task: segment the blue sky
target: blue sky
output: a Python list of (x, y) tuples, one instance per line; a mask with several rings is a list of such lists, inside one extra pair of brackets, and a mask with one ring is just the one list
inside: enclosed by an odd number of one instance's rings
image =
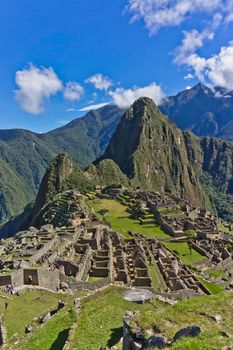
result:
[(1, 29), (0, 34), (0, 128), (24, 128), (39, 132), (43, 132), (58, 127), (71, 120), (84, 114), (87, 107), (112, 102), (125, 107), (142, 94), (154, 98), (158, 104), (164, 96), (173, 94), (200, 81), (210, 86), (219, 85), (229, 90), (233, 90), (233, 19), (233, 0), (71, 0), (67, 1), (61, 0), (8, 0), (1, 3), (0, 20)]

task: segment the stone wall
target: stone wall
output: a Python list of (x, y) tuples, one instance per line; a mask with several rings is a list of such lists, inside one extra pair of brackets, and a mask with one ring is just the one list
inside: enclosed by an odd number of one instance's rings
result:
[(13, 286), (18, 287), (18, 286), (22, 286), (24, 283), (23, 273), (23, 269), (19, 269), (21, 270), (17, 270), (11, 274), (12, 278), (12, 282)]
[(12, 284), (12, 280), (11, 275), (1, 275), (0, 278), (0, 286), (12, 285), (10, 284)]
[(60, 283), (59, 270), (51, 271), (39, 269), (38, 268), (38, 273), (39, 285), (40, 287), (56, 291), (59, 289)]

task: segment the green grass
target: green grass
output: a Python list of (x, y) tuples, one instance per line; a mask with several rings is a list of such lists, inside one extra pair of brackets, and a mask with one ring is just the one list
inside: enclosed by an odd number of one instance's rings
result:
[[(171, 339), (178, 330), (189, 325), (199, 325), (202, 330), (201, 336), (193, 339), (185, 339), (172, 346), (171, 349), (182, 350), (219, 350), (225, 345), (230, 345), (231, 339), (221, 337), (219, 332), (223, 331), (232, 334), (233, 330), (232, 316), (233, 298), (233, 293), (222, 293), (218, 295), (195, 298), (188, 301), (182, 301), (173, 306), (155, 301), (141, 305), (125, 301), (122, 296), (124, 288), (110, 287), (105, 290), (87, 298), (83, 303), (83, 308), (77, 325), (72, 350), (78, 350), (82, 349), (89, 350), (97, 350), (102, 346), (119, 350), (122, 348), (119, 342), (122, 336), (123, 317), (126, 311), (139, 310), (140, 314), (136, 319), (142, 327), (146, 335), (146, 330), (155, 330), (169, 339)], [(215, 315), (222, 315), (222, 322), (220, 326), (210, 318)]]
[(18, 347), (15, 347), (15, 349), (24, 350), (62, 350), (67, 339), (69, 332), (70, 328), (76, 320), (76, 312), (73, 307), (71, 308), (66, 308), (59, 312), (60, 313), (50, 320), (43, 326), (39, 326), (38, 332), (33, 333), (26, 338)]
[[(0, 298), (0, 313), (4, 315), (4, 323), (7, 329), (8, 337), (10, 337), (17, 332), (20, 336), (24, 334), (24, 330), (25, 326), (30, 324), (34, 318), (41, 315), (49, 309), (57, 307), (57, 302), (61, 299), (65, 297), (61, 294), (57, 294), (44, 291), (27, 291), (20, 296), (9, 295), (10, 299)], [(5, 304), (7, 301), (8, 306), (5, 312), (4, 311)]]
[(208, 290), (214, 295), (219, 293), (222, 292), (222, 288), (218, 285), (212, 282), (207, 281), (204, 279), (200, 277), (199, 276), (199, 280), (203, 283), (201, 284), (205, 285)]
[(218, 278), (220, 278), (224, 276), (225, 275), (225, 271), (221, 270), (211, 270), (213, 271), (208, 271), (209, 276), (210, 276), (217, 279)]
[[(169, 339), (171, 339), (179, 329), (189, 326), (194, 325), (200, 326), (202, 331), (200, 337), (194, 338), (187, 338), (174, 344), (171, 348), (173, 350), (220, 350), (223, 346), (232, 345), (232, 337), (228, 338), (221, 336), (221, 330), (232, 335), (233, 333), (232, 311), (233, 305), (233, 293), (222, 293), (215, 296), (207, 296), (190, 299), (189, 301), (182, 301), (175, 305), (157, 309), (144, 310), (137, 319), (137, 320), (144, 330), (152, 329), (156, 329), (160, 331), (160, 334), (165, 336)], [(210, 318), (216, 315), (221, 315), (222, 321), (220, 325)]]
[[(217, 295), (194, 298), (188, 301), (182, 301), (175, 305), (171, 306), (154, 300), (150, 303), (142, 304), (141, 305), (129, 302), (123, 299), (123, 294), (126, 288), (111, 286), (82, 300), (82, 310), (77, 320), (76, 313), (73, 306), (72, 301), (75, 296), (63, 297), (67, 299), (67, 306), (45, 324), (39, 325), (34, 327), (34, 331), (28, 335), (21, 334), (19, 341), (5, 348), (9, 350), (62, 350), (72, 325), (76, 325), (71, 347), (72, 350), (97, 350), (102, 346), (119, 350), (121, 349), (120, 340), (122, 336), (123, 327), (123, 317), (126, 311), (140, 310), (140, 314), (136, 318), (146, 335), (148, 330), (156, 330), (157, 333), (171, 339), (178, 330), (189, 325), (197, 324), (201, 327), (202, 332), (200, 337), (192, 339), (185, 339), (173, 345), (170, 349), (179, 350), (219, 350), (225, 345), (229, 345), (233, 338), (223, 338), (220, 334), (221, 330), (233, 335), (232, 311), (233, 305), (233, 293), (221, 293)], [(24, 311), (29, 308), (33, 313), (34, 307), (37, 303), (36, 298), (40, 297), (44, 304), (50, 303), (52, 295), (56, 298), (62, 296), (58, 294), (42, 292), (42, 297), (40, 291), (25, 293), (25, 299), (28, 295), (29, 304), (24, 300), (21, 313), (22, 327), (25, 323)], [(219, 325), (210, 318), (216, 315), (222, 316), (222, 323)], [(35, 314), (42, 314), (42, 310), (39, 310), (37, 305)], [(12, 315), (11, 323), (16, 322), (12, 313)]]
[(117, 344), (122, 336), (123, 317), (126, 311), (131, 310), (141, 310), (143, 311), (152, 307), (149, 304), (141, 305), (129, 302), (123, 299), (122, 292), (127, 289), (115, 287), (110, 287), (101, 292), (97, 293), (93, 296), (88, 297), (83, 303), (83, 307), (74, 338), (73, 350), (96, 350), (103, 346), (112, 347)]
[(157, 266), (157, 265), (154, 261), (154, 265), (148, 267), (149, 271), (149, 275), (152, 281), (152, 285), (154, 289), (159, 291), (161, 292), (165, 290), (166, 290), (166, 285)]
[(201, 262), (202, 261), (207, 260), (207, 258), (198, 253), (196, 250), (192, 249), (192, 254), (190, 254), (190, 250), (188, 246), (187, 242), (167, 242), (163, 243), (167, 246), (167, 248), (173, 251), (175, 251), (179, 253), (179, 257), (185, 264), (190, 265), (194, 265)]
[(177, 216), (175, 215), (181, 216), (179, 215), (184, 215), (184, 213), (180, 208), (180, 206), (179, 206), (175, 208), (160, 208), (159, 211), (162, 215), (168, 215), (168, 216), (172, 215)]
[[(104, 220), (115, 230), (120, 234), (127, 238), (132, 238), (127, 231), (132, 231), (150, 237), (154, 238), (165, 239), (170, 237), (162, 231), (160, 227), (159, 227), (154, 224), (147, 224), (141, 225), (139, 221), (134, 219), (130, 218), (130, 214), (126, 212), (127, 207), (115, 200), (103, 199), (94, 199), (96, 200), (89, 201), (89, 205), (93, 208), (96, 215), (98, 216), (100, 220)], [(102, 209), (108, 209), (109, 213), (104, 217), (98, 212)]]
[(218, 229), (222, 232), (230, 234), (233, 234), (233, 231), (230, 231), (228, 227), (227, 227), (222, 223), (219, 221), (218, 224)]
[(103, 280), (103, 278), (101, 277), (89, 276), (88, 281), (89, 282), (94, 282)]

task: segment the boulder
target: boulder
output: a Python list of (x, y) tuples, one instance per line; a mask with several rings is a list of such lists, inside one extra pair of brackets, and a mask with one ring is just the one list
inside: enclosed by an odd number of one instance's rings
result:
[(201, 328), (199, 326), (193, 325), (195, 326), (190, 326), (182, 329), (178, 331), (175, 335), (173, 339), (174, 342), (184, 337), (195, 337), (199, 336), (201, 332)]
[(45, 323), (51, 319), (51, 313), (49, 312), (42, 318), (41, 323)]
[(151, 336), (148, 341), (148, 346), (147, 344), (148, 349), (155, 349), (153, 348), (164, 349), (166, 347), (167, 343), (167, 339), (165, 337), (159, 336)]
[(20, 268), (26, 269), (31, 267), (31, 264), (27, 261), (22, 260), (20, 264)]
[(48, 233), (52, 233), (54, 230), (54, 228), (52, 224), (45, 224), (47, 225), (43, 225), (40, 229), (40, 230)]

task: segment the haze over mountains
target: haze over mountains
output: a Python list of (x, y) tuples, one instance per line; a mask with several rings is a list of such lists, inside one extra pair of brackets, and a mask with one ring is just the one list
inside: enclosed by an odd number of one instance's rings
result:
[[(63, 127), (44, 134), (38, 134), (23, 130), (0, 130), (0, 189), (0, 223), (4, 222), (12, 216), (22, 211), (25, 205), (34, 199), (37, 192), (43, 175), (50, 161), (60, 152), (65, 152), (70, 156), (83, 168), (102, 155), (123, 114), (123, 110), (111, 104), (98, 110), (89, 112), (82, 118), (77, 119)], [(190, 129), (199, 136), (210, 136), (233, 139), (233, 93), (228, 93), (218, 87), (214, 92), (204, 85), (199, 84), (191, 89), (183, 91), (177, 95), (166, 99), (160, 109), (172, 119), (180, 129)], [(223, 150), (221, 142), (206, 139), (201, 142), (209, 153), (214, 154), (215, 160), (222, 164), (229, 160), (227, 168), (223, 171), (231, 172), (229, 166), (231, 151), (231, 144), (225, 143), (225, 150)], [(127, 148), (131, 138), (137, 139), (137, 135), (132, 132), (133, 127), (130, 123), (127, 137), (118, 138), (117, 150), (120, 154), (120, 147), (126, 147), (130, 159), (132, 151)], [(129, 177), (131, 177), (130, 170), (123, 167), (133, 167), (123, 158), (122, 162), (116, 162)], [(218, 173), (220, 167), (209, 163), (206, 158), (205, 167)], [(188, 179), (192, 185), (195, 177), (191, 174), (193, 170), (187, 169)], [(231, 186), (228, 180), (223, 194), (231, 191)], [(175, 168), (171, 165), (171, 161), (175, 167), (174, 154), (169, 161), (170, 170)], [(109, 171), (113, 167), (106, 162), (103, 167)], [(102, 174), (102, 170), (95, 168), (96, 176)], [(106, 152), (109, 153), (114, 142), (112, 141)], [(148, 139), (152, 137), (148, 129)], [(116, 153), (111, 155), (114, 160)], [(121, 152), (126, 157), (127, 153)], [(193, 142), (197, 142), (194, 136)], [(117, 149), (114, 145), (114, 153)], [(116, 168), (113, 173), (117, 173)]]

